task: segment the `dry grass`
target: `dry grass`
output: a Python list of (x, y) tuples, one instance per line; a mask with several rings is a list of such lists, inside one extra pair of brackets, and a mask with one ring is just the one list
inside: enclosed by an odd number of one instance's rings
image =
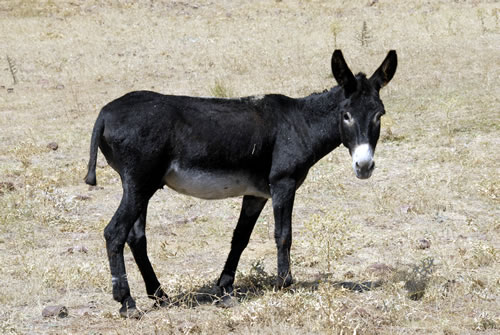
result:
[[(494, 334), (500, 330), (499, 200), (500, 194), (500, 120), (499, 6), (494, 1), (380, 1), (370, 6), (370, 0), (348, 1), (165, 1), (76, 0), (44, 1), (18, 0), (0, 2), (0, 168), (0, 301), (5, 308), (0, 312), (0, 333), (185, 333), (300, 333), (392, 333)], [(118, 176), (100, 158), (97, 174), (100, 188), (90, 189), (83, 184), (91, 129), (100, 106), (133, 89), (149, 89), (172, 94), (239, 96), (276, 92), (298, 97), (333, 86), (328, 60), (334, 47), (341, 48), (355, 71), (373, 71), (391, 47), (398, 50), (400, 64), (394, 79), (382, 93), (387, 112), (376, 157), (378, 169), (368, 182), (354, 179), (347, 151), (341, 147), (317, 164), (298, 193), (294, 215), (293, 269), (297, 283), (289, 291), (274, 291), (271, 284), (276, 267), (272, 214), (268, 205), (260, 218), (250, 244), (242, 259), (235, 285), (240, 289), (240, 306), (225, 310), (212, 306), (215, 281), (224, 263), (240, 204), (239, 198), (210, 203), (163, 190), (152, 198), (148, 226), (150, 256), (167, 293), (179, 301), (179, 306), (148, 312), (141, 321), (119, 319), (118, 304), (113, 301), (102, 230), (118, 205), (121, 194)], [(129, 250), (125, 251), (131, 287), (141, 308), (152, 306)], [(338, 282), (382, 281), (380, 288), (360, 293), (340, 288)], [(65, 304), (70, 316), (64, 319), (44, 319), (40, 312), (47, 305)], [(430, 240), (430, 248), (421, 249), (420, 239)], [(46, 146), (53, 140), (60, 146), (55, 152)]]

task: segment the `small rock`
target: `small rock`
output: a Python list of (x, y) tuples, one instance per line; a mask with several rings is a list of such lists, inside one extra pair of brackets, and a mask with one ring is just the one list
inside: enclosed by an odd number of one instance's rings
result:
[(431, 244), (430, 241), (424, 238), (423, 238), (419, 240), (418, 241), (417, 248), (420, 249), (426, 249), (430, 248)]
[(7, 88), (7, 92), (9, 93), (13, 93), (14, 91), (14, 89), (12, 88)]
[(104, 187), (96, 185), (90, 185), (88, 189), (90, 191), (103, 190), (104, 188)]
[(55, 142), (51, 142), (47, 144), (47, 148), (52, 149), (50, 150), (56, 151), (58, 148), (58, 144)]
[(84, 316), (88, 316), (95, 312), (96, 307), (94, 306), (87, 306), (81, 305), (83, 306), (78, 306), (72, 307), (72, 315)]
[(86, 253), (88, 252), (88, 248), (84, 246), (77, 246), (73, 247), (74, 251), (77, 252)]
[(65, 306), (61, 305), (57, 305), (53, 306), (49, 306), (45, 307), (42, 311), (42, 316), (45, 317), (53, 317), (64, 318), (68, 316), (68, 310)]
[(180, 220), (175, 221), (176, 224), (185, 224), (189, 223), (194, 222), (198, 219), (198, 216), (196, 215), (189, 218), (185, 218)]
[(86, 253), (88, 252), (88, 248), (84, 246), (74, 246), (69, 248), (64, 252), (61, 254), (72, 254), (78, 252), (82, 253)]
[(56, 87), (56, 89), (61, 90), (65, 88), (66, 87), (62, 84), (58, 84)]
[(76, 200), (87, 201), (85, 200), (90, 200), (91, 198), (90, 196), (86, 195), (76, 195), (75, 198)]

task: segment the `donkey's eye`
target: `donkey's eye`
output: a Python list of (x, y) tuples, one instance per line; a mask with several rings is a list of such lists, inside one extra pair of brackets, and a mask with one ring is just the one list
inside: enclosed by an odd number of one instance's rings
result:
[(344, 121), (348, 123), (351, 122), (352, 118), (350, 114), (351, 113), (345, 112), (343, 115), (343, 117)]

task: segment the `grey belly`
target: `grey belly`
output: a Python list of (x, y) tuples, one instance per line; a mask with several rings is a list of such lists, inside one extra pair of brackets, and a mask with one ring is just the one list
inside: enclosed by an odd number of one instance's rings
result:
[(174, 161), (166, 172), (163, 179), (166, 185), (178, 192), (184, 194), (204, 199), (221, 199), (246, 195), (250, 195), (260, 197), (270, 198), (269, 186), (264, 181), (258, 182), (253, 181), (249, 175), (243, 172), (228, 172), (210, 171), (193, 168), (182, 168)]

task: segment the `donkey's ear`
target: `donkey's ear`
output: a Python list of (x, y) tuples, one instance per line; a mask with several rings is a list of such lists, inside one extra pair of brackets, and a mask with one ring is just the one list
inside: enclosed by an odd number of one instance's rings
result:
[(344, 89), (345, 95), (347, 97), (357, 90), (357, 81), (353, 74), (349, 68), (340, 50), (335, 50), (332, 56), (331, 62), (332, 72), (334, 77), (340, 86)]
[(395, 50), (390, 50), (388, 54), (380, 66), (369, 79), (376, 88), (378, 90), (385, 86), (393, 77), (396, 71), (397, 65), (397, 55)]

